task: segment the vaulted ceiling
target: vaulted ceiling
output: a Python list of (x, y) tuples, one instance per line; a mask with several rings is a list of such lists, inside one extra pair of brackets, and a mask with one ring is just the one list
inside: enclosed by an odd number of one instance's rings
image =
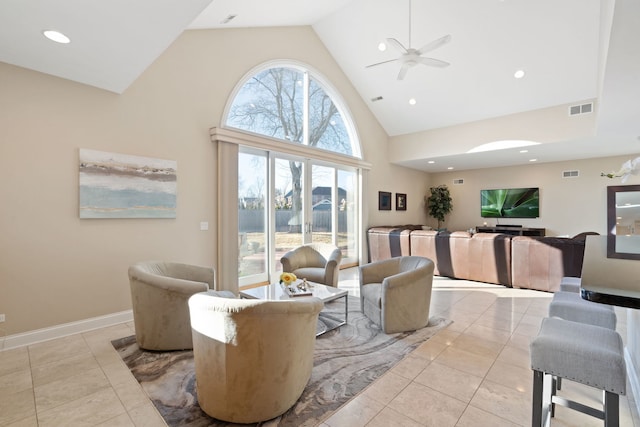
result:
[[(323, 0), (135, 0), (88, 1), (84, 0), (6, 0), (0, 3), (0, 61), (83, 83), (121, 94), (181, 33), (187, 29), (311, 25), (317, 34), (391, 138), (564, 105), (594, 103), (595, 133), (582, 141), (561, 141), (538, 148), (549, 152), (544, 161), (563, 160), (585, 147), (583, 157), (640, 153), (640, 106), (640, 43), (640, 4), (632, 0)], [(452, 40), (425, 55), (451, 64), (443, 68), (419, 64), (409, 68), (403, 80), (397, 79), (402, 63), (393, 60), (401, 55), (386, 39), (393, 38), (407, 48), (418, 48), (448, 34)], [(477, 154), (470, 164), (466, 150), (445, 155), (452, 164), (459, 160), (460, 168), (495, 166), (514, 163), (504, 152)], [(73, 40), (69, 45), (57, 45), (41, 36), (45, 29), (61, 30)], [(422, 157), (405, 164), (424, 170), (433, 170)], [(515, 79), (516, 70), (524, 70), (524, 78)], [(381, 52), (377, 46), (386, 40), (387, 49)], [(365, 66), (391, 60), (374, 68)]]

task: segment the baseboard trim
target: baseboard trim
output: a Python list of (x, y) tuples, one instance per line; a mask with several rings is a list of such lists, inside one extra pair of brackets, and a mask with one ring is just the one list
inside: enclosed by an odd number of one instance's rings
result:
[(638, 375), (638, 367), (635, 366), (632, 358), (628, 350), (628, 347), (625, 347), (625, 360), (627, 368), (627, 374), (631, 387), (631, 391), (633, 395), (633, 400), (635, 404), (637, 413), (640, 414), (640, 379)]
[(133, 321), (133, 314), (131, 309), (124, 311), (82, 320), (53, 326), (18, 334), (10, 335), (0, 339), (0, 351), (11, 349), (67, 336), (127, 322)]

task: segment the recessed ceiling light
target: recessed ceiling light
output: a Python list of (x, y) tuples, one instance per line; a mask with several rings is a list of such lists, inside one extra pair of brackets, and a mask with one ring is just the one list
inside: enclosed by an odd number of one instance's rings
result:
[(54, 30), (43, 30), (43, 35), (50, 40), (54, 41), (55, 42), (63, 44), (67, 44), (70, 43), (70, 38), (65, 35), (64, 34)]
[(446, 168), (449, 170), (453, 170), (455, 168), (451, 166), (450, 166)]
[(517, 70), (514, 74), (514, 76), (516, 79), (520, 79), (524, 77), (525, 73), (525, 71), (520, 69), (521, 70)]
[(387, 47), (385, 43), (384, 42), (380, 42), (378, 46), (378, 50), (381, 51), (385, 51)]
[(436, 162), (432, 160), (431, 160), (427, 162), (430, 164), (434, 164)]
[(520, 150), (520, 153), (528, 153), (528, 150), (524, 149), (526, 150)]
[(534, 158), (535, 159), (531, 159), (528, 161), (532, 162), (536, 162), (538, 160)]
[(416, 105), (416, 99), (414, 98), (410, 98), (412, 99), (408, 99), (410, 100), (408, 101), (410, 105)]

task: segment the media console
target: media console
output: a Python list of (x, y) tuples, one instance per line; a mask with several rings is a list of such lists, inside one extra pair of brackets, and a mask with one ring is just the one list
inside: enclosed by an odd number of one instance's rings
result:
[(533, 236), (544, 237), (546, 232), (546, 228), (530, 228), (518, 226), (502, 225), (493, 227), (487, 226), (476, 226), (476, 232), (481, 233), (499, 233), (512, 235), (527, 236)]

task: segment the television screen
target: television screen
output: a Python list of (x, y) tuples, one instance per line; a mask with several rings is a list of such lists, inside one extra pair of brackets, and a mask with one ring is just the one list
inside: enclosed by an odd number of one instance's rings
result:
[(539, 217), (539, 188), (516, 188), (514, 189), (495, 189), (481, 190), (481, 216), (484, 218), (535, 218)]

